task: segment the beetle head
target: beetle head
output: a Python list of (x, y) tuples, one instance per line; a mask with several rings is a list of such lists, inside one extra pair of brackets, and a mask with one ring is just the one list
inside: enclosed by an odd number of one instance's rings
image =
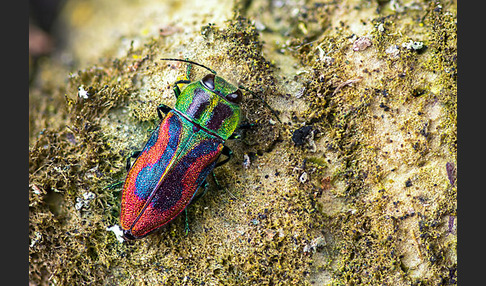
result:
[(201, 82), (203, 86), (219, 95), (224, 98), (231, 103), (238, 104), (242, 99), (242, 94), (240, 90), (234, 86), (230, 84), (222, 78), (213, 74), (208, 74), (202, 78)]

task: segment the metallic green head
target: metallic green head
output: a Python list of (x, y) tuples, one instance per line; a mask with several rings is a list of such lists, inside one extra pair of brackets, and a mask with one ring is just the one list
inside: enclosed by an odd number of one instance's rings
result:
[(237, 127), (240, 119), (240, 109), (238, 105), (242, 98), (242, 94), (239, 89), (222, 78), (213, 74), (208, 74), (199, 81), (188, 84), (178, 97), (175, 108), (198, 125), (216, 134), (224, 140), (228, 139)]

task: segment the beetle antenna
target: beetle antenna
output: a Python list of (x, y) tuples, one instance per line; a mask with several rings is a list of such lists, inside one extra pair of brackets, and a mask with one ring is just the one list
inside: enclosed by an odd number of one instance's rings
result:
[(175, 61), (184, 62), (196, 65), (206, 69), (212, 73), (216, 75), (217, 74), (216, 71), (213, 70), (203, 65), (193, 61), (181, 59), (169, 58), (162, 58), (159, 60), (170, 61)]
[(265, 100), (257, 94), (245, 87), (240, 85), (239, 88), (244, 90), (250, 93), (254, 96), (255, 96), (261, 100), (264, 104), (272, 113), (279, 122), (282, 123), (279, 118), (275, 110), (273, 110)]

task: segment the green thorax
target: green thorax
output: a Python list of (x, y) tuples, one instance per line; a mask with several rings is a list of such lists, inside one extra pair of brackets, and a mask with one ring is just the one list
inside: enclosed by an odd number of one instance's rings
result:
[(191, 120), (196, 124), (216, 134), (224, 140), (228, 139), (237, 127), (240, 119), (240, 107), (236, 104), (228, 101), (223, 97), (236, 91), (238, 88), (230, 84), (220, 77), (214, 76), (214, 90), (211, 90), (199, 81), (188, 84), (178, 97), (176, 102), (175, 109)]

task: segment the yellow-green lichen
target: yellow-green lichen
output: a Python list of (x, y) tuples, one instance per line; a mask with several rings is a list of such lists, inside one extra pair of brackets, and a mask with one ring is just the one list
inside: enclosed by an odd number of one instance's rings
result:
[[(85, 17), (98, 11), (89, 1), (80, 6), (70, 1), (73, 31), (70, 48), (80, 59), (81, 66), (68, 74), (66, 65), (54, 58), (39, 64), (39, 73), (31, 82), (29, 182), (29, 280), (40, 285), (100, 284), (143, 285), (164, 284), (187, 285), (310, 285), (443, 285), (456, 284), (456, 203), (457, 189), (451, 168), (456, 166), (456, 5), (456, 1), (348, 1), (335, 2), (292, 1), (281, 7), (280, 2), (240, 1), (231, 4), (234, 11), (223, 5), (206, 3), (205, 13), (197, 13), (186, 4), (172, 6), (154, 3), (152, 12), (143, 5), (130, 24), (123, 24), (127, 38), (104, 38), (106, 50), (81, 55), (85, 42), (96, 42), (97, 35), (85, 31), (83, 23), (91, 29), (103, 23), (102, 17)], [(184, 236), (184, 217), (179, 217), (156, 233), (138, 241), (121, 244), (107, 228), (118, 223), (121, 188), (114, 183), (124, 180), (126, 157), (133, 151), (141, 148), (158, 121), (155, 107), (161, 103), (173, 106), (172, 84), (186, 72), (186, 64), (159, 61), (162, 57), (189, 58), (212, 68), (221, 76), (256, 93), (276, 110), (282, 123), (257, 98), (246, 92), (243, 104), (244, 122), (255, 123), (257, 127), (244, 132), (241, 140), (227, 141), (236, 156), (228, 163), (214, 171), (221, 189), (211, 180), (208, 193), (188, 208), (190, 233)], [(294, 144), (291, 136), (302, 126), (311, 126), (302, 146)], [(354, 52), (353, 43), (366, 36), (372, 44)], [(191, 80), (201, 78), (206, 71), (192, 67)], [(174, 11), (164, 17), (155, 17), (161, 11)], [(92, 53), (102, 59), (94, 62)], [(112, 7), (104, 1), (100, 7)]]

